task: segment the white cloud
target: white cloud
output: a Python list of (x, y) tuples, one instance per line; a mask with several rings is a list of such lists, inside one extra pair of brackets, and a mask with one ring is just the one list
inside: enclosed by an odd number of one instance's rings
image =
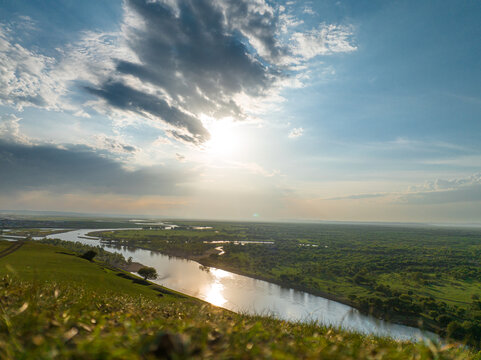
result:
[(294, 139), (299, 137), (303, 135), (304, 131), (305, 130), (301, 127), (297, 128), (293, 128), (289, 133), (288, 136), (289, 138)]
[(55, 59), (37, 53), (29, 50), (17, 43), (13, 42), (4, 26), (0, 26), (0, 103), (13, 106), (19, 109), (26, 105), (32, 105), (46, 107), (52, 107), (52, 103), (48, 100), (54, 97), (59, 89), (59, 85), (48, 76), (49, 71), (55, 63)]
[(13, 114), (7, 115), (0, 115), (0, 139), (2, 139), (13, 142), (25, 143), (29, 143), (29, 139), (25, 136), (21, 134), (20, 127), (19, 123), (21, 119)]
[(175, 154), (176, 156), (177, 161), (181, 162), (185, 162), (186, 161), (186, 157), (184, 155), (177, 153)]
[(400, 196), (399, 200), (403, 202), (423, 204), (435, 204), (459, 202), (476, 202), (481, 201), (481, 172), (467, 177), (461, 178), (443, 179), (439, 178), (432, 181), (428, 181), (421, 185), (410, 187), (407, 193)]
[(0, 104), (8, 105), (22, 111), (25, 106), (32, 106), (57, 111), (69, 111), (80, 117), (89, 117), (88, 113), (82, 108), (82, 104), (74, 104), (67, 98), (72, 92), (72, 82), (78, 80), (96, 84), (109, 75), (115, 67), (115, 59), (134, 59), (126, 48), (118, 44), (118, 34), (112, 33), (103, 33), (85, 32), (78, 41), (61, 48), (55, 49), (58, 54), (57, 58), (46, 56), (36, 51), (28, 49), (18, 43), (7, 26), (0, 24)]
[(254, 162), (246, 162), (248, 163), (240, 162), (230, 162), (231, 165), (235, 168), (246, 170), (251, 173), (253, 174), (260, 175), (266, 177), (273, 177), (281, 174), (279, 170), (270, 170), (272, 171), (267, 170), (260, 165)]
[(331, 55), (337, 53), (346, 53), (355, 51), (357, 48), (353, 43), (352, 39), (353, 35), (353, 27), (330, 24), (322, 24), (317, 28), (303, 33), (299, 32), (294, 33), (291, 38), (291, 49), (294, 54), (300, 57), (304, 60), (309, 60), (320, 55)]
[(481, 173), (477, 173), (467, 177), (462, 178), (444, 179), (439, 178), (432, 181), (428, 181), (421, 185), (411, 187), (409, 192), (431, 191), (435, 191), (454, 190), (459, 189), (463, 187), (474, 185), (481, 185)]
[(303, 13), (310, 15), (314, 15), (317, 13), (309, 6), (305, 6), (303, 10)]

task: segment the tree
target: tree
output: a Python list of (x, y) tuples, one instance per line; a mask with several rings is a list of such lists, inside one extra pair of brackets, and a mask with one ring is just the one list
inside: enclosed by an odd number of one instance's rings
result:
[(82, 255), (80, 257), (87, 260), (92, 261), (93, 261), (93, 259), (97, 254), (98, 253), (92, 250), (89, 250)]
[(466, 330), (462, 325), (455, 321), (453, 321), (448, 324), (447, 329), (447, 334), (448, 338), (460, 340), (464, 339), (466, 335)]
[(157, 279), (157, 275), (158, 276), (156, 271), (155, 268), (151, 267), (141, 267), (143, 268), (139, 269), (138, 274), (144, 278), (144, 280), (151, 279)]

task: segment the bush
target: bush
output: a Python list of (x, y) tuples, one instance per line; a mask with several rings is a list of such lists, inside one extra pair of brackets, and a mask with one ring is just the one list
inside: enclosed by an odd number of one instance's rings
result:
[(98, 253), (92, 250), (90, 250), (79, 256), (82, 258), (91, 261), (93, 261), (94, 258), (97, 254)]
[(436, 320), (441, 326), (446, 327), (451, 321), (452, 320), (450, 316), (445, 314), (443, 314), (439, 316), (438, 317)]
[(451, 321), (447, 327), (447, 334), (448, 338), (453, 339), (459, 340), (464, 339), (466, 335), (466, 331), (462, 325), (455, 321)]

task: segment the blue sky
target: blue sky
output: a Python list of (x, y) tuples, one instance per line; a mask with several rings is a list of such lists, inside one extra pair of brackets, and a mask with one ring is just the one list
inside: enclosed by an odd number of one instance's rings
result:
[(481, 204), (481, 5), (479, 1), (324, 1), (206, 0), (112, 1), (0, 1), (0, 155), (0, 166), (6, 170), (0, 177), (0, 202), (3, 209), (58, 210), (204, 218), (248, 219), (275, 220), (328, 220), (480, 222)]

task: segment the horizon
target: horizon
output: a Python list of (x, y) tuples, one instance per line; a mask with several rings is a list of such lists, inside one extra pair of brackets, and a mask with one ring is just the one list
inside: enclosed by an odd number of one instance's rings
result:
[(184, 0), (126, 0), (121, 2), (91, 1), (80, 2), (3, 1), (0, 20), (0, 206), (6, 211), (75, 213), (111, 217), (137, 216), (218, 221), (443, 224), (455, 226), (481, 226), (481, 41), (481, 2), (433, 1), (415, 2), (354, 1)]
[(107, 219), (131, 222), (138, 221), (164, 221), (167, 223), (172, 223), (177, 221), (184, 222), (229, 223), (238, 223), (295, 224), (300, 225), (304, 224), (309, 225), (367, 225), (380, 226), (409, 227), (469, 228), (476, 229), (481, 227), (481, 223), (460, 222), (446, 223), (441, 222), (437, 223), (431, 222), (407, 222), (385, 221), (367, 221), (345, 220), (300, 219), (289, 219), (267, 220), (247, 218), (241, 219), (235, 218), (189, 218), (162, 216), (152, 216), (140, 214), (122, 214), (88, 213), (53, 211), (31, 210), (4, 210), (0, 209), (0, 221), (2, 216), (21, 217), (25, 217), (25, 220), (42, 221), (42, 216), (52, 217), (52, 221), (59, 221), (55, 218), (82, 219), (95, 219), (100, 222)]

